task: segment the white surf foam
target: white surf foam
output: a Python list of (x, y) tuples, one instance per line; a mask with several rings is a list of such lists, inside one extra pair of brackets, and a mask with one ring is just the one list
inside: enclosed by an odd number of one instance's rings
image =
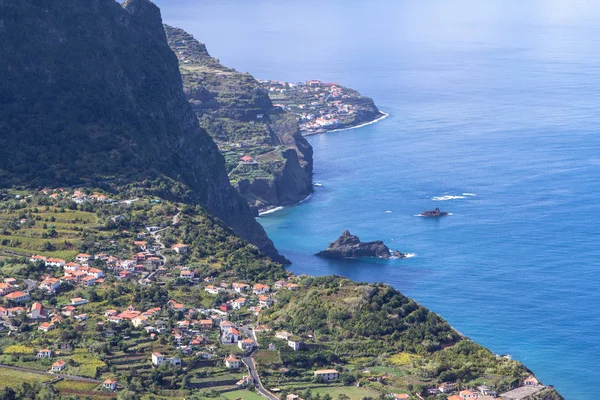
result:
[(468, 193), (462, 193), (463, 196), (473, 197), (477, 197), (478, 195), (474, 193), (470, 193), (466, 192)]
[(416, 256), (416, 253), (406, 253), (405, 256), (405, 258), (412, 258)]
[(285, 208), (281, 206), (280, 206), (278, 207), (277, 207), (260, 212), (259, 211), (259, 216), (261, 216), (273, 213), (279, 211), (283, 210)]
[(462, 199), (466, 198), (466, 196), (460, 195), (445, 195), (443, 196), (436, 196), (432, 197), (432, 200), (437, 201), (447, 201), (457, 199)]
[(390, 214), (393, 212), (389, 210), (386, 210), (385, 212), (386, 214)]

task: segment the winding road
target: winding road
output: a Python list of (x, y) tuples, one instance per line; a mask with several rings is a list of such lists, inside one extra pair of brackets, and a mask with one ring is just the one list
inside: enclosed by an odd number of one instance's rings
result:
[(271, 400), (279, 400), (279, 398), (272, 393), (265, 389), (261, 381), (256, 369), (256, 365), (253, 356), (258, 349), (256, 346), (248, 355), (242, 359), (242, 360), (247, 367), (249, 374), (254, 380), (254, 385), (258, 393), (263, 396)]

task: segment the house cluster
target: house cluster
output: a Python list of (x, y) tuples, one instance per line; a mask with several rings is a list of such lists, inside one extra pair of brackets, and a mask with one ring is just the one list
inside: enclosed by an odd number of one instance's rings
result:
[(343, 119), (356, 114), (361, 107), (359, 99), (360, 95), (356, 92), (334, 83), (325, 83), (318, 80), (311, 80), (301, 83), (290, 83), (271, 80), (261, 81), (262, 87), (269, 91), (275, 106), (294, 113), (298, 116), (301, 130), (310, 132), (322, 129), (333, 129), (340, 125)]
[(227, 294), (230, 299), (221, 305), (220, 309), (225, 312), (232, 310), (238, 310), (246, 307), (257, 316), (260, 315), (261, 311), (274, 305), (276, 292), (281, 289), (294, 290), (298, 289), (299, 285), (295, 283), (286, 281), (278, 281), (271, 287), (263, 283), (258, 283), (252, 286), (243, 282), (236, 282), (230, 283), (223, 281), (217, 284), (212, 277), (208, 277), (203, 280), (206, 285), (204, 289), (206, 293), (217, 295), (223, 293)]
[(72, 193), (63, 188), (54, 189), (50, 189), (46, 188), (39, 192), (55, 200), (65, 199), (67, 198), (77, 204), (81, 204), (87, 201), (92, 201), (106, 203), (114, 202), (114, 200), (103, 194), (99, 193), (88, 194), (80, 190), (76, 190)]
[[(429, 394), (437, 395), (438, 394), (443, 393), (447, 395), (448, 400), (492, 400), (499, 399), (498, 394), (494, 389), (486, 385), (482, 385), (476, 387), (459, 390), (457, 384), (453, 382), (445, 382), (438, 386), (434, 387), (428, 389)], [(537, 379), (532, 375), (523, 381), (523, 387), (542, 387)], [(511, 397), (506, 397), (502, 394), (501, 398), (513, 398)]]

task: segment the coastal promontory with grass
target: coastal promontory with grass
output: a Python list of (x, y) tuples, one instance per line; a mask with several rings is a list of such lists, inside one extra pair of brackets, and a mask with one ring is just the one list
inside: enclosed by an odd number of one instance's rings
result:
[[(183, 31), (163, 26), (160, 10), (149, 0), (34, 1), (0, 1), (0, 274), (0, 399), (145, 399), (346, 400), (383, 399), (539, 399), (563, 399), (551, 386), (546, 386), (521, 362), (493, 353), (457, 332), (441, 317), (386, 284), (354, 282), (344, 277), (295, 275), (283, 266), (288, 263), (253, 217), (259, 207), (294, 201), (311, 192), (311, 148), (302, 136), (295, 113), (273, 105), (265, 89), (251, 76), (223, 67)], [(289, 173), (298, 186), (282, 195)], [(260, 197), (272, 190), (277, 196), (268, 199)], [(196, 52), (183, 49), (191, 42)]]

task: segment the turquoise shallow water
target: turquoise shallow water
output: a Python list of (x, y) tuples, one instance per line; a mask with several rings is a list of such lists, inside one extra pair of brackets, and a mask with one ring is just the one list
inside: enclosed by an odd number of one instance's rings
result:
[[(207, 43), (209, 51), (226, 64), (259, 77), (296, 81), (314, 78), (339, 82), (372, 97), (391, 116), (378, 124), (309, 138), (315, 150), (315, 181), (323, 184), (306, 203), (259, 219), (279, 249), (295, 263), (290, 268), (297, 273), (344, 275), (356, 280), (388, 282), (446, 318), (457, 329), (497, 353), (508, 353), (527, 364), (545, 383), (554, 384), (566, 399), (597, 399), (591, 388), (600, 381), (600, 358), (599, 223), (600, 122), (598, 84), (600, 76), (600, 3), (589, 1), (433, 1), (323, 1), (283, 2), (272, 0), (226, 1), (159, 0), (165, 22), (180, 26)], [(394, 249), (417, 254), (413, 258), (388, 261), (325, 261), (312, 256), (337, 237), (345, 228), (367, 240), (381, 239)], [(423, 219), (413, 215), (436, 206), (455, 214), (438, 220)], [(449, 201), (433, 201), (436, 196), (463, 196)]]

